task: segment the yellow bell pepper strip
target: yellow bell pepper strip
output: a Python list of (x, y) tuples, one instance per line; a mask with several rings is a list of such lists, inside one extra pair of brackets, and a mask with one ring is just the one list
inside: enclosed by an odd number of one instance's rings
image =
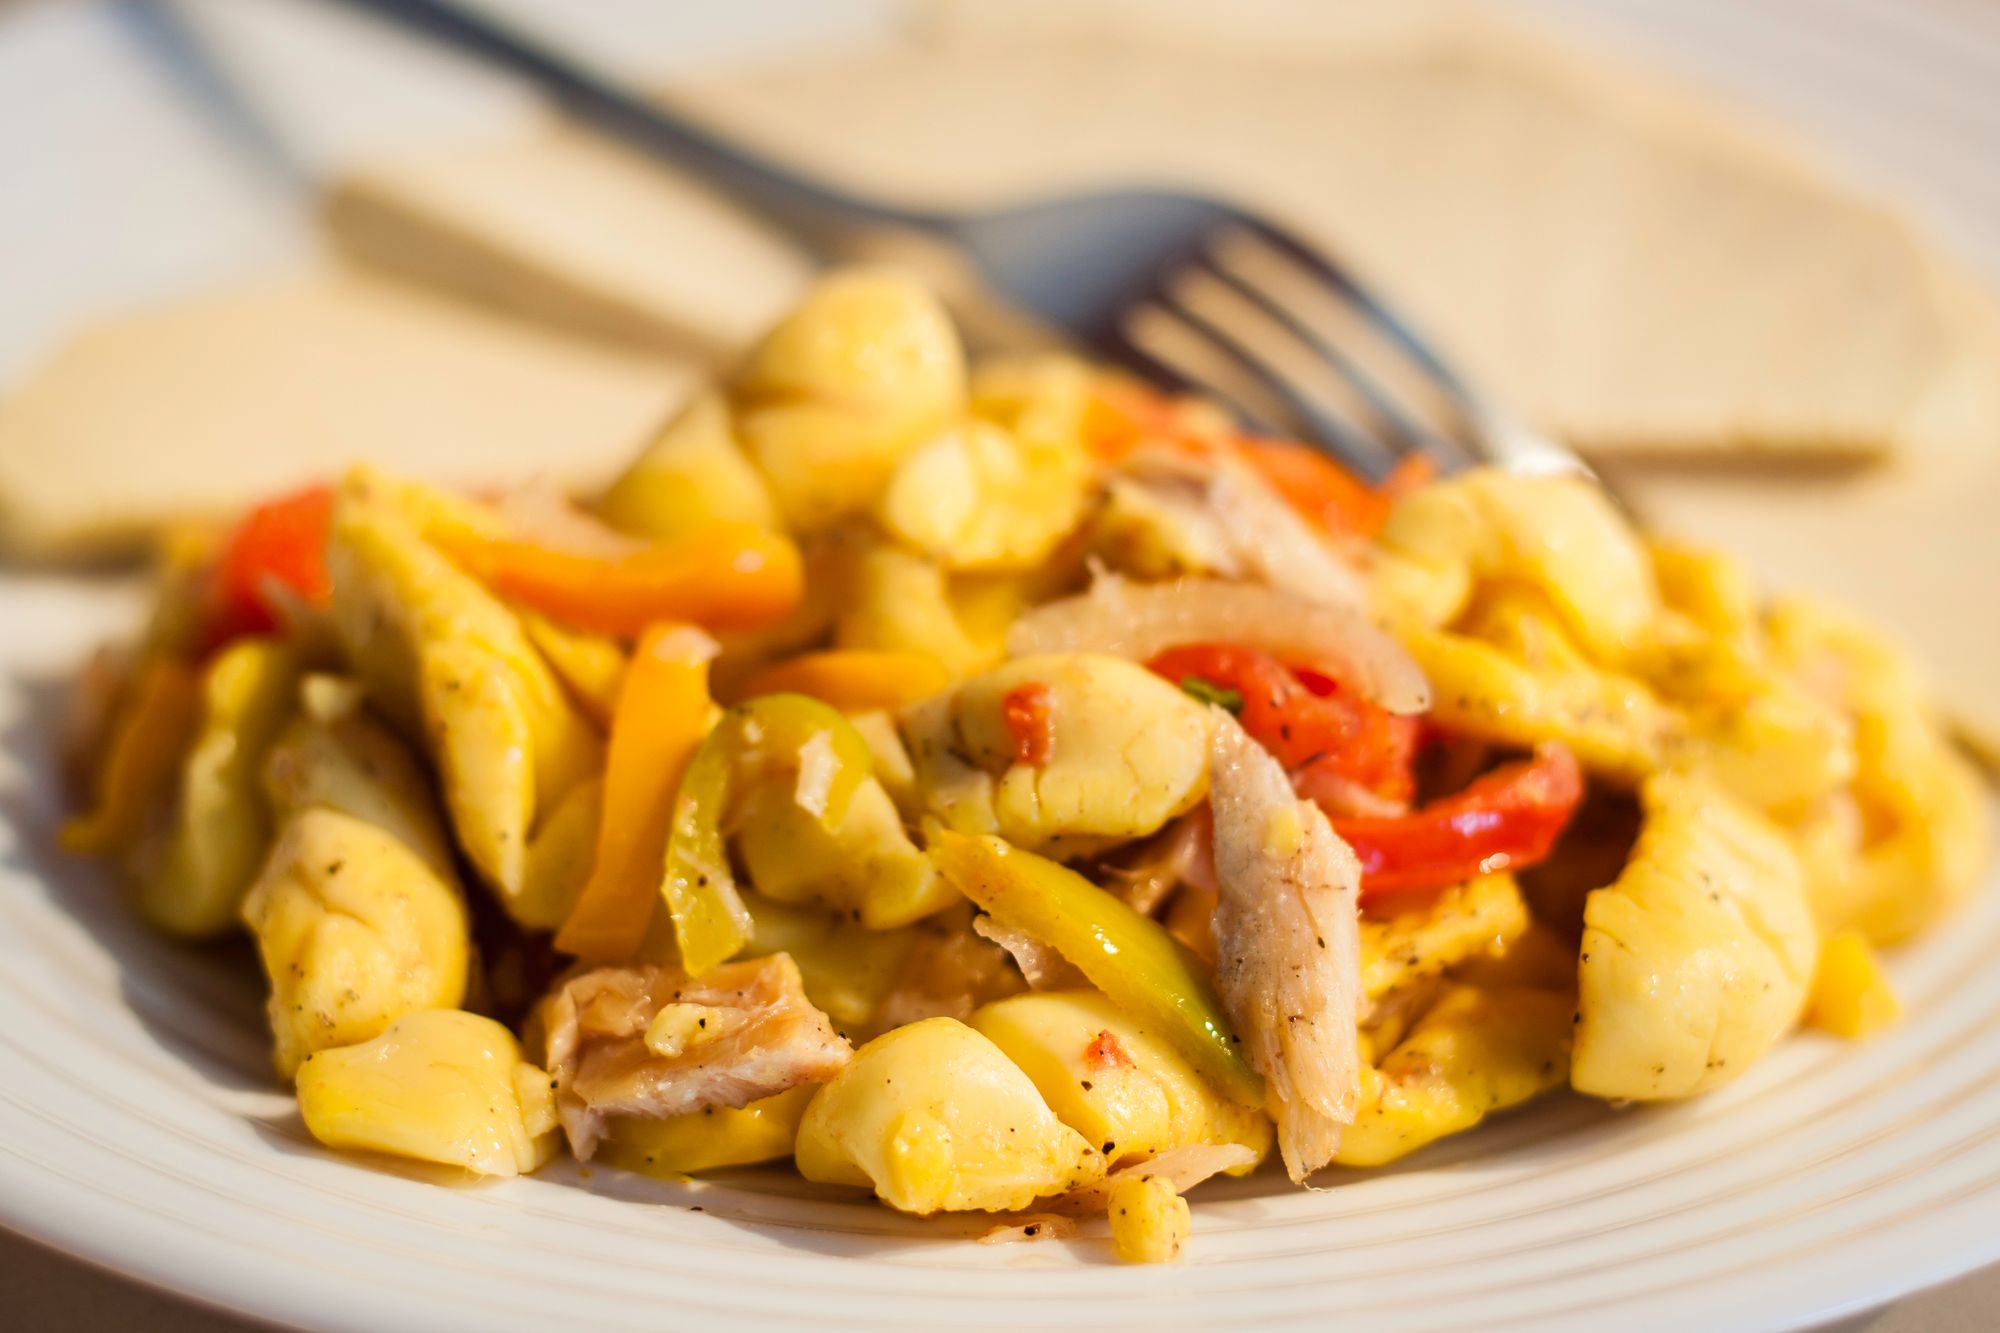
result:
[(945, 878), (1004, 926), (1020, 931), (1052, 947), (1128, 1014), (1155, 1027), (1206, 1077), (1233, 1100), (1252, 1107), (1264, 1102), (1264, 1080), (1247, 1064), (1236, 1036), (1200, 963), (1159, 924), (1061, 864), (1014, 847), (997, 837), (968, 835), (937, 828), (932, 834), (930, 853)]
[(555, 939), (557, 949), (595, 963), (625, 962), (639, 951), (654, 909), (676, 789), (690, 760), (708, 728), (713, 709), (707, 685), (708, 664), (719, 649), (708, 636), (686, 625), (662, 624), (646, 632), (625, 671), (613, 714), (595, 856), (591, 873)]
[(760, 696), (729, 710), (696, 750), (680, 780), (673, 807), (661, 891), (674, 927), (682, 965), (690, 976), (699, 976), (737, 953), (749, 941), (754, 925), (739, 895), (724, 840), (723, 826), (737, 793), (750, 782), (782, 771), (796, 771), (799, 803), (831, 829), (839, 824), (861, 783), (872, 773), (872, 759), (865, 741), (837, 710), (797, 693)]
[(605, 634), (634, 636), (656, 621), (689, 621), (714, 629), (752, 629), (781, 619), (798, 605), (803, 595), (803, 565), (798, 549), (788, 538), (745, 523), (717, 523), (685, 538), (620, 554), (566, 550), (449, 529), (430, 534), (452, 559), (495, 592), (565, 624)]
[(168, 784), (201, 716), (199, 675), (188, 663), (158, 657), (145, 665), (133, 686), (130, 701), (116, 725), (103, 764), (98, 770), (92, 807), (88, 813), (65, 821), (59, 832), (59, 842), (68, 852), (100, 856), (126, 845), (138, 835), (154, 797)]
[(950, 683), (950, 675), (936, 659), (925, 653), (865, 650), (831, 650), (804, 654), (769, 666), (753, 677), (741, 693), (746, 698), (778, 693), (795, 693), (817, 699), (848, 714), (878, 709), (897, 710), (942, 692)]

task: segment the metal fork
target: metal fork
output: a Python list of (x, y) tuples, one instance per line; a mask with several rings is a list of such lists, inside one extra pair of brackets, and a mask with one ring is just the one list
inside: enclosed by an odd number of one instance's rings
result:
[(1590, 474), (1576, 455), (1528, 429), (1466, 383), (1405, 320), (1334, 259), (1273, 223), (1223, 202), (1174, 191), (1130, 191), (1074, 196), (972, 215), (903, 208), (856, 196), (763, 161), (542, 43), (452, 0), (343, 0), (348, 6), (388, 18), (530, 80), (575, 118), (638, 149), (696, 174), (777, 223), (824, 259), (851, 253), (857, 236), (888, 231), (919, 234), (947, 244), (968, 264), (986, 293), (1073, 343), (1163, 386), (1218, 398), (1258, 433), (1303, 435), (1365, 478), (1378, 481), (1402, 458), (1422, 451), (1447, 471), (1486, 461), (1517, 471)]

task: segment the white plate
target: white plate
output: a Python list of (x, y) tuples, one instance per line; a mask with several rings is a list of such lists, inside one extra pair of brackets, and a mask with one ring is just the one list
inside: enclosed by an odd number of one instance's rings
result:
[[(1309, 1324), (1406, 1328), (1794, 1327), (1867, 1307), (2000, 1257), (2000, 950), (2000, 893), (1893, 961), (1911, 1013), (1894, 1035), (1863, 1047), (1802, 1035), (1723, 1092), (1688, 1106), (1623, 1112), (1560, 1099), (1440, 1146), (1402, 1167), (1301, 1194), (1265, 1177), (1202, 1190), (1188, 1262), (1169, 1270), (1113, 1267), (1101, 1236), (1076, 1245), (989, 1248), (759, 1172), (683, 1187), (574, 1167), (492, 1188), (450, 1188), (333, 1159), (305, 1139), (289, 1099), (269, 1080), (252, 971), (241, 953), (181, 951), (152, 938), (121, 911), (104, 878), (55, 855), (51, 731), (60, 684), (92, 643), (127, 625), (136, 608), (125, 591), (67, 580), (0, 580), (0, 1223), (147, 1282), (272, 1321), (351, 1329), (846, 1325), (881, 1327)], [(1926, 53), (1958, 45), (1937, 6), (1815, 5), (1812, 41), (1765, 89), (1805, 120), (1838, 129), (1856, 63), (1878, 73), (1875, 161), (1890, 176), (1920, 134), (1931, 166), (1964, 135), (1967, 108), (1992, 122), (1992, 86), (1959, 49), (1933, 63)], [(5, 240), (31, 239), (42, 325), (0, 328), (0, 352), (47, 336), (65, 312), (181, 281), (214, 254), (152, 242), (116, 293), (91, 288), (85, 248), (64, 249), (59, 211), (37, 224), (8, 209)], [(1596, 7), (1656, 27), (1674, 57), (1727, 79), (1773, 49), (1793, 3), (1630, 3)], [(1937, 170), (1929, 203), (1961, 232), (2000, 250), (2000, 203), (1983, 212), (1992, 175)], [(38, 98), (107, 59), (42, 26), (34, 32)], [(24, 120), (7, 114), (9, 80), (0, 72), (0, 126)], [(50, 263), (77, 271), (71, 288), (48, 276)], [(158, 109), (132, 96), (134, 118)]]
[(1303, 1194), (1268, 1176), (1201, 1190), (1187, 1263), (1169, 1270), (1113, 1267), (1106, 1242), (990, 1248), (766, 1172), (683, 1186), (572, 1166), (501, 1186), (449, 1188), (344, 1162), (314, 1147), (269, 1075), (253, 967), (242, 953), (180, 950), (149, 935), (124, 912), (104, 878), (57, 855), (49, 839), (58, 810), (49, 760), (53, 692), (76, 657), (129, 613), (129, 598), (72, 584), (0, 582), (0, 730), (8, 753), (0, 793), (9, 826), (0, 859), (0, 1222), (147, 1281), (269, 1319), (340, 1328), (648, 1328), (683, 1317), (732, 1327), (805, 1321), (884, 1328), (1101, 1326), (1109, 1320), (1235, 1328), (1256, 1321), (1434, 1328), (1682, 1326), (1714, 1329), (1779, 1327), (1855, 1310), (2000, 1256), (2000, 968), (2000, 893), (1894, 961), (1912, 1013), (1892, 1037), (1862, 1047), (1801, 1035), (1724, 1091), (1689, 1106), (1619, 1112), (1561, 1099), (1443, 1144), (1401, 1168), (1332, 1181), (1334, 1189)]

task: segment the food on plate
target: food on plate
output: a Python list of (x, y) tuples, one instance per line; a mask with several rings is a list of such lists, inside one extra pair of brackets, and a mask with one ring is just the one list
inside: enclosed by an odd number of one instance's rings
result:
[(301, 1063), (296, 1081), (302, 1117), (316, 1138), (330, 1145), (459, 1167), (482, 1176), (511, 1176), (536, 1170), (557, 1150), (557, 1118), (546, 1072), (523, 1059), (513, 1033), (492, 1019), (447, 1007), (407, 1014), (374, 1038), (352, 1045), (321, 1050)]
[(870, 1187), (890, 1205), (919, 1215), (948, 1210), (1005, 1211), (1028, 1208), (1035, 1201), (1096, 1180), (1105, 1174), (1105, 1153), (1055, 1116), (1031, 1080), (995, 1044), (954, 1017), (938, 1015), (885, 1032), (855, 1053), (852, 1063), (815, 1093), (800, 1125), (794, 1156), (799, 1172), (809, 1180)]
[(146, 635), (86, 673), (94, 723), (70, 847), (115, 862), (148, 921), (190, 939), (248, 929), (268, 977), (274, 1059), (322, 1143), (504, 1176), (536, 1170), (561, 1136), (574, 1157), (664, 1176), (775, 1161), (911, 1213), (994, 1213), (991, 1240), (1062, 1236), (1099, 1217), (1121, 1259), (1169, 1261), (1189, 1242), (1191, 1188), (1277, 1157), (1295, 1183), (1390, 1162), (1562, 1086), (1614, 1103), (1691, 1097), (1735, 1080), (1802, 1022), (1855, 1039), (1893, 1022), (1898, 1003), (1875, 952), (1932, 926), (1971, 891), (1985, 860), (1984, 798), (1898, 653), (1879, 636), (1817, 605), (1760, 599), (1727, 556), (1644, 536), (1587, 480), (1408, 467), (1371, 489), (1307, 446), (1245, 437), (1215, 411), (1057, 356), (968, 365), (935, 299), (905, 275), (859, 268), (827, 277), (724, 387), (694, 400), (603, 493), (459, 493), (365, 467), (175, 544)]

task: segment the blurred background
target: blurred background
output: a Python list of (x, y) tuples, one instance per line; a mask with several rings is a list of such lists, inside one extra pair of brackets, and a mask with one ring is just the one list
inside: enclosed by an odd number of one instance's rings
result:
[[(320, 0), (6, 0), (0, 9), (0, 257), (8, 299), (0, 317), (0, 387), (15, 383), (90, 317), (300, 265), (321, 246), (313, 227), (319, 188), (363, 167), (425, 149), (485, 143), (534, 123), (537, 102), (510, 81)], [(1621, 49), (1716, 89), (1814, 144), (1854, 176), (1884, 189), (1991, 273), (2000, 273), (2000, 106), (1986, 93), (2000, 64), (2000, 6), (1969, 0), (1516, 0), (1492, 7)], [(704, 85), (775, 62), (924, 38), (965, 18), (970, 6), (875, 0), (734, 0), (728, 4), (666, 4), (651, 0), (484, 0), (487, 7), (640, 83)], [(1389, 27), (1361, 5), (1251, 0), (1216, 22), (1235, 43), (1283, 43), (1286, 25)], [(992, 6), (993, 11), (1098, 13), (1142, 42), (1201, 8), (1170, 0), (1155, 20), (1134, 4)], [(997, 75), (979, 91), (1033, 91), (1048, 79), (1029, 64)]]

